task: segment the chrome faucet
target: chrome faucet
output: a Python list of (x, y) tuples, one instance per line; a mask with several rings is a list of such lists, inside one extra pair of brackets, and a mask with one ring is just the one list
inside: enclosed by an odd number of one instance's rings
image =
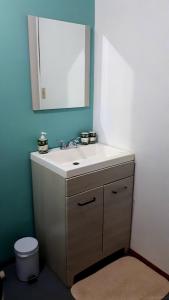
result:
[(74, 138), (67, 142), (66, 147), (69, 148), (73, 147), (77, 148), (80, 143), (79, 141), (80, 137), (76, 137), (78, 138)]
[(69, 148), (73, 148), (73, 147), (77, 148), (80, 143), (80, 137), (75, 137), (77, 138), (74, 138), (70, 140), (66, 143), (62, 140), (56, 141), (60, 143), (59, 146), (61, 150), (63, 150)]

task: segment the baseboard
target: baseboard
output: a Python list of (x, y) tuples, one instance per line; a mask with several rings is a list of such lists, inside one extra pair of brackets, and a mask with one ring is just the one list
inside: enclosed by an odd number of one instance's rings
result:
[(164, 277), (169, 281), (169, 274), (166, 273), (156, 266), (150, 262), (145, 258), (133, 250), (131, 249), (130, 248), (128, 254), (136, 258), (141, 261), (155, 271)]

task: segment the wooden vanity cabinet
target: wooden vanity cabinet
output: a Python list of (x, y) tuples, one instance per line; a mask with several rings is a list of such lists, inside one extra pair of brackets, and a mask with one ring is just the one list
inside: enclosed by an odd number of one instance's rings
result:
[(67, 197), (66, 205), (67, 217), (67, 267), (68, 275), (76, 274), (93, 264), (102, 258), (102, 237), (103, 215), (103, 187), (100, 187), (71, 197)]
[(129, 248), (130, 238), (131, 223), (132, 213), (132, 204), (133, 182), (133, 177), (129, 177), (124, 179), (116, 181), (116, 182), (108, 184), (104, 186), (104, 211), (103, 234), (103, 256), (105, 257), (120, 249), (125, 248), (126, 250)]
[(66, 179), (37, 163), (32, 161), (33, 192), (36, 235), (39, 241), (40, 247), (40, 252), (49, 266), (67, 286), (73, 285), (74, 276), (96, 262), (118, 250), (129, 247), (131, 226), (134, 165), (133, 161), (110, 167), (86, 174)]

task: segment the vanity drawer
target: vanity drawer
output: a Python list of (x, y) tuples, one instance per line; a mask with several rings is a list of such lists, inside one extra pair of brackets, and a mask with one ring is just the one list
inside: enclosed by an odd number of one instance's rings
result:
[(75, 177), (66, 180), (66, 192), (67, 196), (71, 196), (87, 190), (95, 188), (102, 185), (107, 184), (111, 182), (119, 180), (119, 179), (131, 176), (134, 174), (134, 162), (128, 162), (130, 163), (126, 163), (119, 165), (107, 168), (100, 170)]

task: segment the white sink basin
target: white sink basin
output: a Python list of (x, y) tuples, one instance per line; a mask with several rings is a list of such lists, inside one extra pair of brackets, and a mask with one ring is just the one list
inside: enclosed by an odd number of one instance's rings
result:
[(97, 144), (85, 145), (81, 145), (77, 148), (73, 148), (69, 149), (61, 150), (57, 148), (51, 150), (46, 154), (40, 154), (36, 152), (31, 153), (31, 160), (32, 160), (44, 166), (62, 176), (67, 178), (79, 175), (100, 169), (109, 167), (115, 165), (134, 160), (134, 154), (128, 151), (123, 150), (106, 145), (98, 143)]

